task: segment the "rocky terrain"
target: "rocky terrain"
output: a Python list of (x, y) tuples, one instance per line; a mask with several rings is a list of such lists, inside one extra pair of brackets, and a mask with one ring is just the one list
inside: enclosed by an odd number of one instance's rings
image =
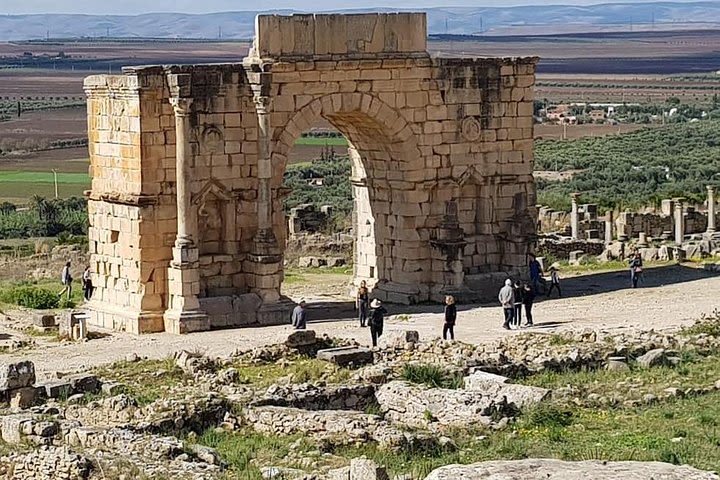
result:
[[(590, 330), (552, 334), (526, 334), (483, 345), (436, 340), (422, 342), (415, 331), (391, 334), (386, 348), (370, 350), (349, 341), (316, 336), (314, 331), (293, 332), (284, 343), (240, 352), (224, 358), (211, 358), (198, 352), (181, 351), (166, 360), (145, 360), (133, 355), (120, 362), (83, 373), (57, 372), (53, 378), (38, 378), (32, 362), (3, 362), (0, 366), (0, 390), (5, 404), (0, 421), (4, 455), (0, 459), (0, 478), (26, 479), (161, 478), (192, 479), (257, 478), (321, 480), (440, 479), (531, 478), (581, 479), (592, 472), (593, 478), (646, 478), (681, 479), (714, 479), (716, 474), (668, 463), (621, 462), (617, 463), (567, 462), (548, 460), (472, 463), (471, 459), (513, 459), (512, 453), (491, 450), (489, 443), (499, 435), (517, 436), (533, 421), (547, 429), (564, 422), (565, 409), (629, 409), (655, 405), (670, 405), (684, 398), (712, 398), (720, 388), (720, 368), (713, 362), (720, 349), (720, 321), (714, 316), (681, 331), (624, 333)], [(421, 457), (435, 458), (438, 470), (413, 464)], [(442, 464), (443, 458), (464, 460), (465, 466)], [(405, 457), (405, 464), (382, 465), (394, 457)], [(592, 382), (581, 379), (583, 375), (597, 375)], [(274, 455), (261, 455), (271, 444)]]

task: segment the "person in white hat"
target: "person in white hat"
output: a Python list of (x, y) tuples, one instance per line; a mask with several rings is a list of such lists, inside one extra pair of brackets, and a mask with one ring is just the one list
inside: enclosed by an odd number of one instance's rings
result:
[(382, 306), (382, 302), (377, 299), (373, 299), (370, 305), (371, 309), (369, 313), (369, 323), (372, 342), (372, 347), (377, 347), (377, 340), (383, 334), (384, 318), (388, 311)]

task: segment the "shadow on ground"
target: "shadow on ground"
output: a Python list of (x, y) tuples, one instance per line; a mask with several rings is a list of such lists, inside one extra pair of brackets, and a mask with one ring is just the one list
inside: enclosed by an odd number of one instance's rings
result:
[[(622, 271), (600, 272), (565, 278), (561, 278), (562, 298), (569, 298), (596, 295), (622, 290), (630, 289), (630, 277), (629, 270)], [(699, 269), (694, 266), (676, 265), (667, 265), (648, 268), (643, 272), (638, 288), (653, 288), (675, 284), (697, 281), (716, 276), (718, 274)], [(308, 322), (318, 323), (357, 319), (357, 312), (352, 301), (331, 301), (310, 304), (308, 308)], [(388, 312), (389, 322), (393, 322), (393, 317), (397, 316), (430, 313), (441, 314), (445, 306), (438, 304), (425, 304), (408, 306), (384, 304)], [(459, 311), (463, 311), (481, 307), (499, 307), (496, 300), (497, 292), (488, 292), (487, 297), (494, 299), (487, 302), (457, 306)], [(537, 296), (536, 303), (550, 301), (557, 299), (557, 292), (553, 292), (553, 296), (549, 299), (543, 294)], [(552, 322), (552, 324), (535, 325), (541, 328), (554, 328), (559, 322)], [(498, 291), (503, 285), (498, 285)]]

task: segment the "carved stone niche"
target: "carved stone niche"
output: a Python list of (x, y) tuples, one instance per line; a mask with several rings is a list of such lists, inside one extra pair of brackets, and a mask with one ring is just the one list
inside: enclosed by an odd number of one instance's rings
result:
[(196, 214), (198, 229), (198, 246), (200, 256), (217, 255), (226, 255), (234, 253), (232, 246), (235, 242), (235, 200), (232, 194), (217, 179), (210, 179), (193, 200)]

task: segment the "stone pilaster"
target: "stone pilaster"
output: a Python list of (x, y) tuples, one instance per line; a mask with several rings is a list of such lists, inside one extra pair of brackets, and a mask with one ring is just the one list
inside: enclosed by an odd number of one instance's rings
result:
[(280, 298), (280, 285), (282, 277), (283, 256), (273, 229), (272, 221), (273, 203), (271, 183), (272, 171), (270, 144), (271, 139), (270, 126), (270, 117), (271, 101), (269, 96), (260, 94), (254, 97), (258, 120), (258, 186), (257, 209), (258, 230), (253, 239), (253, 246), (249, 258), (251, 274), (249, 280), (249, 285), (252, 291), (260, 296), (264, 302), (277, 302)]
[(571, 197), (571, 216), (570, 220), (571, 226), (571, 237), (574, 241), (579, 239), (579, 222), (578, 205), (579, 193), (573, 193)]
[(708, 218), (707, 229), (707, 233), (715, 233), (715, 190), (713, 186), (707, 186), (707, 204), (708, 202), (707, 210)]
[(683, 204), (682, 199), (675, 199), (674, 216), (674, 225), (675, 241), (679, 246), (683, 243), (685, 235), (685, 229), (683, 209)]
[(191, 220), (190, 175), (191, 163), (189, 143), (190, 119), (192, 100), (189, 96), (189, 75), (168, 75), (172, 96), (170, 101), (175, 112), (176, 149), (177, 234), (173, 250), (173, 257), (168, 271), (169, 307), (165, 314), (165, 330), (172, 333), (187, 333), (195, 331), (209, 330), (210, 322), (207, 314), (200, 309), (198, 298), (200, 292), (199, 257), (198, 247), (195, 243), (196, 228)]

